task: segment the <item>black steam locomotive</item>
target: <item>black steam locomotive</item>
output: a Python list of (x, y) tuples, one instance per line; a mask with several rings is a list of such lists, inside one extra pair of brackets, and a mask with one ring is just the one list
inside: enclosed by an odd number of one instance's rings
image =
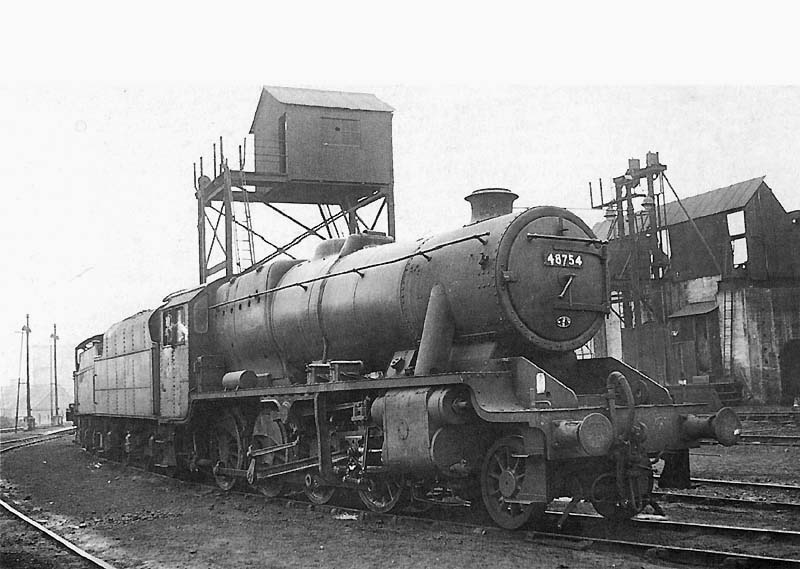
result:
[(137, 313), (77, 347), (73, 414), (81, 445), (159, 468), (209, 473), (223, 490), (244, 482), (269, 495), (303, 489), (311, 501), (325, 504), (338, 488), (356, 491), (367, 508), (386, 513), (409, 499), (424, 504), (441, 502), (483, 505), (497, 525), (515, 529), (538, 515), (557, 496), (590, 501), (604, 517), (632, 517), (650, 502), (655, 458), (683, 451), (705, 436), (727, 445), (738, 439), (739, 421), (729, 409), (702, 418), (703, 405), (675, 404), (664, 387), (614, 358), (577, 359), (575, 351), (595, 335), (607, 312), (606, 247), (576, 215), (556, 207), (536, 207), (514, 214), (511, 204), (517, 196), (507, 190), (487, 189), (469, 195), (474, 218), (462, 228), (411, 243), (395, 243), (382, 234), (358, 234), (322, 242), (311, 260), (283, 260), (257, 265), (234, 277), (168, 296), (160, 308)]

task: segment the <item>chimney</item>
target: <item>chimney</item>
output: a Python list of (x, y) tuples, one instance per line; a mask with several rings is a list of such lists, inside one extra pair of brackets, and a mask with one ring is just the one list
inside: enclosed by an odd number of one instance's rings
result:
[(512, 204), (519, 196), (507, 189), (503, 188), (482, 188), (474, 191), (464, 199), (471, 204), (472, 214), (470, 223), (474, 223), (495, 217), (512, 213)]

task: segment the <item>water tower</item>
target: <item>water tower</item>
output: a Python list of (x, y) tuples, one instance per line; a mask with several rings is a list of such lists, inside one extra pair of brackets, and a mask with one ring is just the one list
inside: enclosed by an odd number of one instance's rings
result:
[[(212, 173), (205, 173), (201, 158), (199, 175), (195, 164), (195, 187), (198, 206), (198, 229), (200, 282), (205, 283), (211, 276), (223, 271), (227, 278), (257, 262), (283, 256), (294, 258), (291, 249), (309, 237), (324, 239), (364, 232), (380, 232), (395, 237), (392, 142), (392, 108), (372, 94), (280, 87), (263, 87), (250, 129), (254, 144), (254, 169), (246, 172), (243, 150), (239, 146), (238, 169), (231, 169), (224, 153), (222, 138), (215, 147)], [(290, 239), (278, 244), (270, 235), (269, 227), (254, 227), (252, 207), (266, 208), (270, 214), (292, 222), (298, 232)], [(316, 217), (313, 224), (286, 210), (287, 204), (298, 204)], [(270, 247), (267, 254), (256, 259), (255, 242)]]

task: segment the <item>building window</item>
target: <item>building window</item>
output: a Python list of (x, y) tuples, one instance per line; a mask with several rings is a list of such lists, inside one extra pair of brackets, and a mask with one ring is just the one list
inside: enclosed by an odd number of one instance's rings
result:
[(731, 246), (733, 262), (733, 268), (739, 268), (745, 266), (748, 260), (747, 242), (745, 234), (746, 230), (745, 225), (745, 217), (743, 209), (738, 211), (732, 212), (727, 215), (727, 223)]
[(739, 268), (747, 264), (748, 259), (747, 242), (745, 237), (739, 237), (741, 238), (732, 239), (731, 243), (733, 258), (733, 264), (734, 268)]
[(595, 343), (595, 339), (591, 339), (588, 343), (583, 345), (575, 351), (577, 359), (590, 359), (594, 358), (596, 348)]
[(669, 232), (667, 228), (658, 230), (658, 241), (662, 251), (669, 257), (671, 256), (671, 245), (669, 237)]
[(323, 146), (343, 146), (358, 147), (361, 145), (360, 122), (356, 119), (344, 119), (338, 118), (322, 117), (322, 142)]
[(732, 238), (736, 236), (744, 235), (745, 231), (745, 219), (743, 210), (740, 210), (727, 214), (727, 221), (729, 234)]

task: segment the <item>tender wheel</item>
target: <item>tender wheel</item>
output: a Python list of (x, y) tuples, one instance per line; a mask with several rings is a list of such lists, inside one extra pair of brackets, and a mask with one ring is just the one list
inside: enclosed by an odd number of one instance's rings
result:
[(308, 474), (305, 480), (304, 493), (311, 502), (318, 505), (322, 505), (326, 504), (332, 499), (336, 492), (336, 487), (324, 485), (320, 481), (318, 476), (314, 474)]
[(499, 439), (488, 450), (481, 473), (481, 495), (488, 514), (497, 525), (506, 529), (517, 529), (544, 512), (545, 504), (520, 504), (514, 502), (519, 493), (526, 474), (525, 469), (526, 458), (519, 456), (525, 453), (521, 437), (510, 436)]
[(377, 513), (387, 513), (394, 509), (397, 505), (403, 493), (403, 486), (401, 481), (385, 478), (378, 478), (376, 479), (370, 479), (368, 488), (359, 489), (358, 494), (363, 504), (370, 510)]
[(83, 449), (90, 452), (92, 451), (92, 445), (93, 431), (88, 427), (84, 427), (81, 431), (81, 444)]
[[(225, 412), (213, 426), (210, 443), (210, 456), (213, 463), (222, 467), (242, 469), (244, 462), (244, 452), (241, 434), (238, 423), (233, 415)], [(235, 477), (213, 474), (219, 488), (226, 491), (231, 490), (237, 482)]]

